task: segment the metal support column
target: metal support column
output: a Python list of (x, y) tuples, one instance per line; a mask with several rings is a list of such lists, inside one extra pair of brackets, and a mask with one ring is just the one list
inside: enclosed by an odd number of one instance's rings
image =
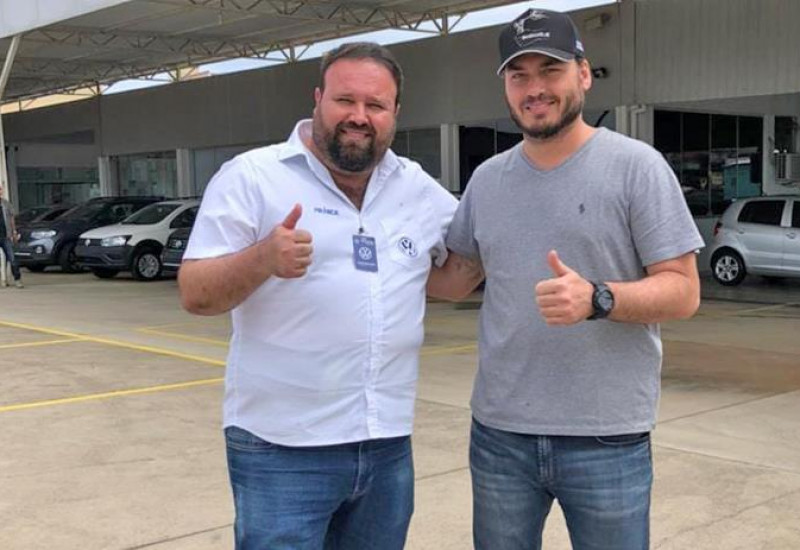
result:
[[(15, 35), (12, 39), (8, 52), (5, 58), (4, 64), (0, 78), (0, 101), (1, 103), (19, 45), (21, 39), (21, 35)], [(2, 113), (0, 111), (0, 181), (2, 184), (2, 194), (0, 198), (9, 198), (8, 175), (5, 150), (5, 141), (3, 129)], [(4, 253), (0, 249), (0, 285), (7, 286), (8, 282), (7, 263)], [(0, 223), (4, 223), (1, 219)]]

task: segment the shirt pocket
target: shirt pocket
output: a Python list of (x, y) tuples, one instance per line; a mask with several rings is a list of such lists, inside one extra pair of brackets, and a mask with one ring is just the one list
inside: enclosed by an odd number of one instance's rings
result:
[(411, 269), (428, 269), (431, 262), (428, 241), (425, 237), (425, 224), (422, 220), (407, 219), (403, 220), (382, 220), (381, 224), (386, 240), (386, 247), (385, 254), (391, 261)]

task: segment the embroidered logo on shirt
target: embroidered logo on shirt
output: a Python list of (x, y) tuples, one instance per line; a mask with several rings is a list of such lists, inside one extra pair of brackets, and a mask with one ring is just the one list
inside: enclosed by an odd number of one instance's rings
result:
[(314, 212), (316, 213), (328, 215), (338, 216), (339, 214), (338, 210), (325, 207), (314, 207)]
[(579, 206), (579, 210), (580, 214), (584, 214), (586, 209), (583, 203), (582, 202)]
[(410, 258), (415, 258), (418, 254), (418, 250), (413, 240), (406, 236), (402, 236), (399, 240), (397, 245), (400, 251)]

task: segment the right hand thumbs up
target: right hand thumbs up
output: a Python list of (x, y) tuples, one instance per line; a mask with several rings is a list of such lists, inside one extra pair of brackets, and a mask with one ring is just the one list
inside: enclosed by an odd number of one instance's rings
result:
[(294, 230), (298, 221), (302, 215), (302, 206), (299, 204), (295, 204), (293, 208), (281, 224), (284, 228)]
[(302, 215), (302, 208), (301, 204), (295, 204), (284, 220), (274, 228), (267, 238), (268, 248), (268, 259), (271, 274), (283, 278), (297, 278), (305, 275), (308, 267), (311, 263), (311, 255), (313, 251), (311, 234), (304, 230), (295, 228)]

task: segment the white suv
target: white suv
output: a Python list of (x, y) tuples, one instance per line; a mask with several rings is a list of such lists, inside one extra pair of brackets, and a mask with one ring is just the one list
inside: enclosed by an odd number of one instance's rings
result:
[(713, 276), (720, 284), (731, 286), (740, 284), (748, 273), (769, 277), (800, 277), (800, 195), (790, 196), (768, 196), (737, 200), (728, 207), (714, 229), (714, 240), (711, 256), (711, 268)]
[(88, 231), (80, 235), (75, 250), (79, 267), (91, 270), (98, 278), (111, 278), (121, 271), (130, 270), (135, 278), (141, 280), (153, 280), (160, 277), (162, 269), (161, 254), (170, 233), (179, 228), (192, 228), (199, 206), (199, 201), (194, 199), (177, 199), (158, 202), (147, 206), (116, 224), (102, 227)]

